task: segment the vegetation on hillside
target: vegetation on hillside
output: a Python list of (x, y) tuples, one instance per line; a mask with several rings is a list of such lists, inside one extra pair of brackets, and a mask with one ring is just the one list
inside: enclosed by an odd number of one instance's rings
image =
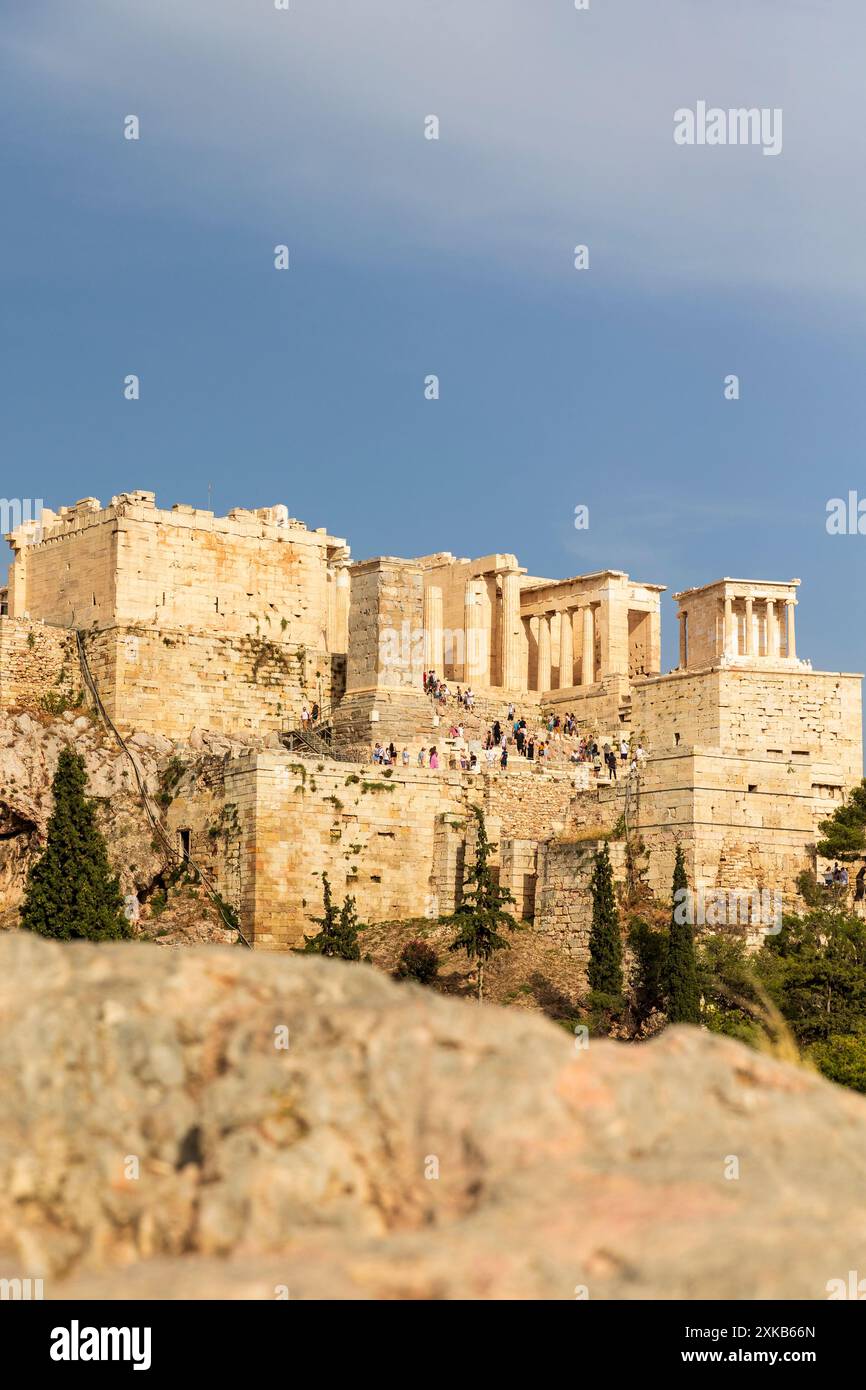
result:
[(471, 962), (476, 962), (477, 996), (480, 1002), (483, 996), (485, 965), (497, 952), (508, 948), (509, 943), (500, 931), (503, 927), (512, 932), (520, 929), (520, 923), (506, 908), (515, 901), (510, 891), (502, 887), (489, 861), (495, 847), (488, 840), (483, 812), (477, 806), (474, 810), (476, 825), (475, 855), (464, 882), (462, 900), (453, 913), (440, 920), (452, 923), (458, 933), (448, 947), (449, 951), (464, 951)]
[(849, 861), (866, 855), (866, 778), (852, 790), (844, 804), (837, 809), (832, 816), (818, 823), (823, 837), (816, 846), (818, 855), (828, 859)]
[(53, 781), (53, 807), (45, 850), (28, 874), (20, 916), (21, 927), (55, 939), (118, 940), (131, 936), (131, 929), (123, 913), (123, 902), (117, 878), (112, 874), (104, 840), (95, 822), (95, 803), (86, 796), (87, 776), (82, 758), (69, 748), (62, 749)]
[(296, 949), (298, 953), (314, 954), (351, 961), (358, 961), (361, 957), (358, 935), (362, 927), (358, 921), (354, 897), (347, 895), (340, 909), (334, 902), (328, 874), (323, 873), (323, 915), (312, 919), (321, 929), (313, 936), (305, 936), (305, 946)]
[(689, 907), (688, 886), (683, 851), (678, 843), (676, 850), (672, 887), (671, 914), (666, 965), (666, 991), (668, 1020), (672, 1023), (697, 1023), (700, 1019), (700, 1002), (697, 983), (693, 922)]

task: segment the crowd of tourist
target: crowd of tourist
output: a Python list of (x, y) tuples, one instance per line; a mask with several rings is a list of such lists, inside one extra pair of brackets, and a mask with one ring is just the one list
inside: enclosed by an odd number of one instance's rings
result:
[[(549, 713), (543, 721), (535, 720), (533, 728), (510, 702), (505, 717), (494, 719), (483, 736), (477, 735), (471, 741), (482, 746), (477, 751), (466, 747), (466, 729), (463, 715), (457, 712), (445, 734), (449, 747), (441, 756), (438, 746), (421, 747), (413, 757), (407, 747), (398, 750), (393, 741), (386, 745), (376, 742), (371, 761), (381, 766), (414, 765), (436, 769), (443, 765), (451, 769), (473, 772), (507, 768), (511, 753), (531, 764), (589, 764), (599, 777), (604, 769), (610, 781), (617, 780), (619, 771), (639, 768), (647, 756), (639, 742), (632, 746), (624, 736), (617, 742), (600, 742), (594, 734), (580, 732), (577, 717), (572, 711), (562, 714)], [(454, 692), (432, 670), (423, 672), (423, 689), (430, 696), (439, 720), (451, 699), (459, 710), (471, 713), (475, 708), (475, 695), (471, 688), (457, 685)], [(566, 738), (572, 742), (571, 752), (561, 747)]]

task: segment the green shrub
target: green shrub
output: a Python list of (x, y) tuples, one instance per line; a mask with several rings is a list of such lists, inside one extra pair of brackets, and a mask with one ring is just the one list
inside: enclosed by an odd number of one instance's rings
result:
[(404, 945), (395, 974), (397, 979), (411, 979), (422, 984), (428, 984), (436, 977), (439, 967), (438, 955), (428, 943), (416, 938)]

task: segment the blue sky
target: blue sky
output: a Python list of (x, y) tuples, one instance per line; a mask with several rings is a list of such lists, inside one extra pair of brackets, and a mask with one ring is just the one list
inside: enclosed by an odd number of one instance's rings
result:
[[(516, 552), (530, 573), (555, 576), (612, 566), (674, 591), (723, 576), (801, 580), (797, 648), (820, 669), (864, 670), (866, 536), (827, 536), (827, 499), (866, 488), (863, 463), (866, 299), (862, 54), (866, 49), (866, 9), (861, 0), (657, 0), (593, 0), (587, 13), (565, 0), (297, 0), (283, 14), (268, 0), (50, 0), (2, 9), (2, 385), (0, 493), (60, 504), (144, 486), (165, 505), (180, 501), (218, 509), (286, 502), (292, 515), (346, 537), (355, 555)], [(782, 107), (784, 145), (775, 159), (752, 147), (682, 148), (673, 144), (673, 112), (703, 99), (720, 106)], [(673, 604), (663, 599), (664, 665), (676, 663)], [(275, 244), (289, 244), (291, 270), (273, 270)], [(574, 244), (590, 246), (590, 270), (573, 270)], [(123, 378), (140, 375), (141, 400), (123, 400)], [(726, 374), (740, 375), (741, 400), (723, 399)], [(576, 504), (590, 506), (590, 530), (574, 531)], [(441, 399), (424, 400), (426, 374), (440, 376)], [(123, 119), (140, 118), (140, 141), (123, 140)], [(426, 115), (439, 116), (440, 140), (423, 139)]]

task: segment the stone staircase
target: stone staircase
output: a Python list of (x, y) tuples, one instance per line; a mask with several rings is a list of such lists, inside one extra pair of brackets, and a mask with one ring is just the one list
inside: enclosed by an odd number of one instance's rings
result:
[(354, 755), (341, 749), (334, 741), (333, 714), (331, 707), (323, 707), (315, 724), (306, 726), (288, 720), (284, 721), (280, 734), (280, 738), (285, 747), (291, 751), (306, 752), (322, 758), (341, 761), (356, 761)]

